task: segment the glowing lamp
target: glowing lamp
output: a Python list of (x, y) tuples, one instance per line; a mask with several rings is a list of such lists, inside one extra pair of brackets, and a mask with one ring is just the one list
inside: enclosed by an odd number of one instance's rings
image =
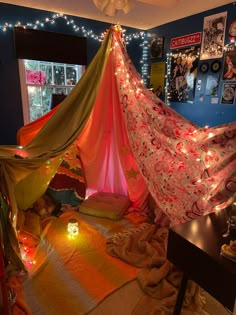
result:
[(70, 239), (74, 239), (79, 233), (79, 229), (78, 222), (75, 218), (71, 218), (71, 220), (70, 218), (67, 226), (68, 236)]

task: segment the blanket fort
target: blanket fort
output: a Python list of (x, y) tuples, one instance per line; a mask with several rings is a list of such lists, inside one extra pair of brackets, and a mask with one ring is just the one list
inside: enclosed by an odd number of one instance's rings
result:
[[(11, 220), (14, 227), (14, 219), (18, 208), (26, 209), (44, 193), (63, 159), (63, 154), (76, 142), (79, 154), (83, 164), (87, 187), (95, 190), (128, 194), (134, 206), (143, 211), (146, 205), (147, 195), (151, 193), (158, 206), (169, 218), (173, 226), (199, 216), (224, 208), (235, 200), (236, 190), (236, 122), (210, 128), (200, 128), (182, 117), (149, 91), (143, 84), (126, 51), (119, 28), (112, 26), (107, 32), (102, 45), (81, 79), (72, 91), (53, 113), (48, 115), (46, 121), (33, 138), (23, 148), (0, 146), (1, 176), (2, 180), (1, 185), (2, 202), (11, 214)], [(5, 247), (7, 260), (21, 268), (13, 249), (15, 237), (7, 216), (1, 222), (3, 233), (10, 234), (10, 245)]]

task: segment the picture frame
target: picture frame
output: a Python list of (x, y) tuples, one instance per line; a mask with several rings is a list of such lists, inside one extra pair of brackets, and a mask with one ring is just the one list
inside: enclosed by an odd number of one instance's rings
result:
[(150, 58), (152, 59), (161, 58), (163, 57), (164, 43), (164, 37), (152, 37), (151, 41), (150, 42)]
[(203, 31), (202, 42), (201, 47), (200, 60), (205, 60), (210, 59), (221, 58), (223, 55), (224, 50), (225, 30), (226, 26), (227, 12), (220, 12), (222, 13), (215, 14), (204, 18)]

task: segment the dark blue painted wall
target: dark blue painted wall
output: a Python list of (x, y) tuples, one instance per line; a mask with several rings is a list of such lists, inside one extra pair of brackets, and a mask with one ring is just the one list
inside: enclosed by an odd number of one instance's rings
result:
[[(15, 57), (13, 37), (13, 29), (8, 28), (5, 33), (0, 27), (0, 118), (0, 144), (5, 144), (7, 145), (16, 144), (16, 134), (18, 130), (23, 124), (23, 118), (21, 97), (19, 76), (17, 59)], [(45, 11), (0, 3), (0, 26), (3, 26), (6, 22), (13, 25), (17, 24), (19, 21), (23, 26), (27, 23), (35, 23), (37, 20), (42, 21), (47, 17), (52, 17), (54, 13)], [(99, 36), (109, 28), (110, 24), (83, 18), (68, 16), (68, 20), (73, 19), (75, 24), (88, 30), (92, 30), (95, 35)], [(65, 20), (61, 18), (56, 20), (55, 24), (47, 24), (42, 28), (48, 31), (51, 31), (74, 35), (83, 36), (82, 32), (75, 32), (71, 25), (67, 25)], [(137, 42), (142, 39), (133, 40), (127, 47), (128, 52), (138, 71), (141, 72), (140, 65), (140, 61), (142, 54), (142, 49)], [(88, 37), (87, 44), (88, 44), (87, 55), (89, 64), (99, 48), (101, 44), (98, 40)], [(127, 34), (133, 34), (141, 31), (139, 30), (131, 28), (126, 28)], [(134, 41), (135, 49), (131, 47), (133, 41)]]
[[(10, 28), (4, 33), (0, 28), (0, 128), (0, 144), (16, 144), (16, 132), (23, 124), (23, 119), (18, 68), (17, 60), (14, 53), (13, 32)], [(210, 100), (210, 96), (205, 96), (203, 102), (198, 101), (200, 96), (197, 92), (193, 104), (185, 103), (174, 103), (170, 105), (186, 118), (201, 126), (209, 125), (214, 126), (236, 120), (236, 104), (231, 105), (211, 104)], [(154, 28), (148, 32), (155, 32), (157, 36), (164, 37), (164, 56), (170, 52), (170, 39), (176, 37), (197, 32), (202, 31), (204, 17), (214, 14), (226, 11), (228, 12), (227, 23), (227, 30), (229, 24), (232, 20), (236, 20), (236, 5), (230, 4), (216, 9), (212, 10)], [(49, 12), (0, 3), (0, 23), (1, 27), (5, 22), (16, 24), (19, 20), (23, 25), (28, 22), (35, 23), (36, 20), (42, 20), (46, 17), (50, 17), (54, 14)], [(77, 25), (82, 26), (93, 31), (94, 35), (99, 35), (111, 25), (106, 23), (71, 16)], [(142, 48), (139, 46), (140, 42), (133, 40), (127, 47), (128, 52), (133, 62), (139, 73), (141, 73), (141, 66), (140, 62), (142, 55)], [(81, 36), (81, 33), (75, 33), (73, 29), (67, 25), (64, 20), (58, 19), (54, 25), (47, 24), (44, 28), (46, 30)], [(100, 43), (96, 40), (88, 38), (88, 62), (90, 62), (100, 46)], [(131, 28), (127, 28), (127, 34), (132, 34), (141, 30), (136, 30)], [(202, 87), (206, 82), (206, 76), (201, 78), (198, 70), (198, 79), (202, 79)], [(219, 93), (218, 97), (221, 97), (220, 93), (222, 86), (222, 80), (218, 89)], [(226, 44), (228, 40), (227, 31), (226, 32)], [(165, 57), (158, 61), (166, 60)]]
[[(222, 87), (223, 82), (227, 82), (221, 80), (221, 72), (220, 75), (220, 82), (218, 92), (219, 104), (211, 104), (211, 96), (204, 95), (203, 101), (200, 101), (200, 94), (203, 94), (206, 86), (206, 81), (207, 75), (198, 71), (197, 80), (202, 79), (202, 85), (200, 91), (195, 90), (195, 97), (193, 103), (181, 103), (179, 102), (171, 103), (171, 107), (178, 111), (183, 116), (200, 126), (214, 126), (234, 121), (236, 121), (236, 104), (220, 104)], [(203, 29), (204, 17), (227, 11), (227, 21), (225, 37), (225, 44), (229, 44), (228, 31), (228, 27), (231, 21), (236, 19), (236, 6), (234, 3), (227, 5), (195, 15), (173, 22), (149, 30), (150, 33), (155, 33), (159, 37), (164, 37), (164, 52), (163, 59), (153, 60), (156, 61), (161, 61), (166, 60), (166, 54), (171, 52), (170, 47), (170, 40), (173, 38), (197, 32), (202, 32)], [(222, 63), (221, 71), (223, 69), (223, 58), (219, 59)], [(203, 60), (205, 61), (209, 61), (210, 65), (213, 60)], [(210, 69), (206, 74), (211, 74)], [(199, 66), (203, 61), (199, 60)]]

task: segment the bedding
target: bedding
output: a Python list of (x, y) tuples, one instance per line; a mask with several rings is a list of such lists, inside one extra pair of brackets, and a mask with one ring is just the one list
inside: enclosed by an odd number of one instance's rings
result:
[(86, 182), (84, 177), (84, 173), (80, 157), (78, 154), (78, 150), (74, 142), (71, 147), (64, 153), (63, 159), (55, 175), (52, 179), (49, 185), (47, 190), (47, 194), (51, 196), (56, 201), (63, 205), (69, 205), (76, 206), (80, 204), (85, 198), (86, 192)]
[(42, 229), (46, 225), (48, 220), (52, 215), (56, 216), (60, 214), (61, 204), (56, 201), (46, 194), (43, 194), (32, 206), (32, 207), (26, 210), (19, 210), (17, 216), (17, 225), (16, 223), (17, 231), (17, 235), (19, 243), (29, 247), (36, 247), (40, 241)]
[[(60, 217), (51, 217), (41, 235), (41, 239), (34, 253), (34, 258), (36, 262), (29, 271), (29, 277), (23, 284), (23, 293), (33, 315), (63, 315), (67, 314), (78, 315), (86, 314), (93, 315), (151, 315), (171, 314), (175, 301), (181, 272), (175, 271), (165, 257), (165, 252), (167, 229), (158, 227), (150, 222), (145, 222), (134, 224), (137, 220), (134, 213), (134, 222), (130, 213), (118, 221), (86, 215), (73, 210), (64, 212)], [(209, 315), (203, 309), (204, 301), (198, 286), (192, 283), (189, 288), (185, 304), (186, 308), (183, 315)], [(67, 222), (74, 217), (79, 223), (79, 235), (77, 239), (71, 240), (67, 239)]]
[(34, 212), (30, 210), (26, 211), (19, 210), (18, 212), (17, 225), (17, 231), (18, 241), (26, 246), (31, 247), (36, 247), (38, 244), (40, 240), (41, 230), (40, 217)]
[[(133, 314), (138, 315), (147, 315), (151, 314), (160, 315), (172, 315), (173, 313), (178, 291), (182, 277), (182, 273), (173, 266), (166, 258), (166, 250), (168, 231), (167, 227), (159, 227), (155, 224), (147, 223), (142, 223), (139, 227), (129, 229), (121, 233), (116, 234), (107, 239), (107, 250), (112, 257), (117, 257), (133, 265), (142, 268), (137, 276), (139, 284), (145, 294), (142, 297), (133, 310)], [(181, 315), (210, 315), (202, 308), (206, 305), (202, 289), (197, 284), (192, 281), (188, 281), (187, 289), (184, 299)]]
[[(36, 263), (29, 271), (29, 278), (24, 282), (23, 287), (25, 298), (34, 315), (59, 315), (72, 314), (77, 315), (90, 313), (101, 302), (108, 296), (123, 286), (136, 278), (139, 269), (107, 254), (106, 249), (106, 238), (111, 235), (124, 229), (132, 226), (130, 220), (124, 220), (114, 221), (81, 214), (75, 211), (67, 211), (58, 218), (53, 216), (42, 232), (40, 242), (37, 247), (33, 258)], [(72, 217), (78, 219), (80, 232), (78, 238), (74, 240), (67, 239), (67, 222)]]
[(107, 218), (113, 220), (117, 220), (121, 219), (126, 210), (128, 209), (131, 203), (131, 202), (128, 196), (121, 195), (116, 193), (102, 192), (96, 192), (88, 197), (87, 199), (83, 201), (79, 208), (81, 213), (82, 213), (99, 217)]

